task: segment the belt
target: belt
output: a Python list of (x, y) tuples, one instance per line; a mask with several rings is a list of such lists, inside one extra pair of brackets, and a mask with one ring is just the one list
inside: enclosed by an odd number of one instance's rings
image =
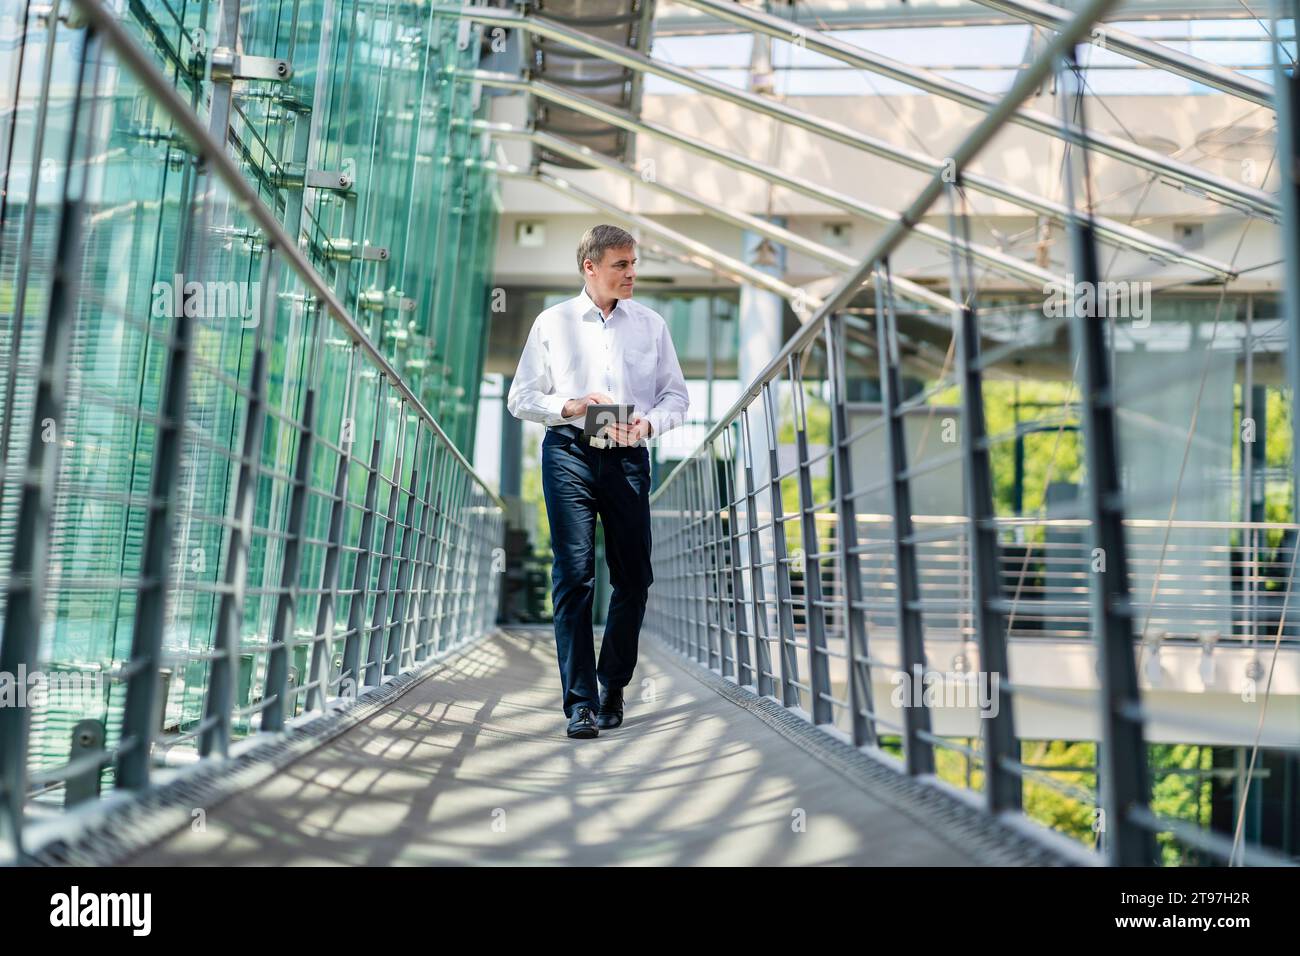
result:
[(549, 426), (549, 430), (565, 438), (571, 443), (575, 443), (599, 449), (624, 449), (640, 447), (644, 447), (643, 441), (633, 445), (625, 445), (616, 443), (613, 439), (608, 439), (595, 436), (586, 436), (578, 426), (564, 424), (566, 425)]

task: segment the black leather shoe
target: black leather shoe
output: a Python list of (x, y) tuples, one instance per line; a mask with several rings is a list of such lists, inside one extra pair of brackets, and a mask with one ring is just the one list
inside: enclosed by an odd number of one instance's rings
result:
[(599, 711), (595, 720), (596, 726), (602, 729), (612, 729), (621, 725), (623, 718), (623, 688), (601, 688)]
[(569, 722), (567, 730), (568, 737), (586, 739), (598, 737), (597, 724), (589, 706), (584, 705), (577, 708)]

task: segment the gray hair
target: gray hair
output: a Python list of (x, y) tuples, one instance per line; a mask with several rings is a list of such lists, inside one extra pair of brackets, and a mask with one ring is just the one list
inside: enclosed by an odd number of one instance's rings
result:
[(635, 246), (636, 240), (629, 232), (617, 226), (606, 224), (599, 224), (588, 229), (580, 240), (577, 250), (577, 262), (579, 273), (583, 275), (583, 265), (585, 260), (590, 259), (595, 263), (600, 263), (606, 250)]

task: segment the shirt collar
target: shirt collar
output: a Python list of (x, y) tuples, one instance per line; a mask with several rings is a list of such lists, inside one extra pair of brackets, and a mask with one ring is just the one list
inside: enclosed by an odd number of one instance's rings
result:
[(594, 319), (607, 321), (624, 309), (625, 300), (615, 300), (615, 307), (606, 318), (600, 309), (589, 296), (584, 283), (578, 297), (581, 318), (586, 319), (594, 313)]

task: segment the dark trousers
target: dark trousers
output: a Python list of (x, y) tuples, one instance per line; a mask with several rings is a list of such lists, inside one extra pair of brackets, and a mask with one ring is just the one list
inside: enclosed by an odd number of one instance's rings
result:
[[(631, 446), (605, 449), (592, 448), (580, 438), (581, 430), (573, 425), (548, 428), (542, 444), (542, 481), (554, 556), (552, 575), (555, 636), (565, 715), (570, 718), (578, 706), (598, 707), (598, 682), (607, 687), (624, 687), (630, 682), (637, 660), (638, 639), (652, 577), (649, 498), (650, 461), (648, 448)], [(595, 522), (598, 514), (602, 525), (612, 591), (599, 658), (595, 656), (592, 617), (595, 580)]]

